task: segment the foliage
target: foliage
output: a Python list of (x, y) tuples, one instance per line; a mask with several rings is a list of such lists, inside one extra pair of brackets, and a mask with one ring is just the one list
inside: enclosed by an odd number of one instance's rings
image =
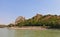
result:
[(23, 26), (48, 26), (52, 28), (60, 28), (60, 16), (54, 15), (49, 15), (51, 14), (45, 15), (37, 14), (37, 15), (29, 19), (26, 19), (23, 21), (20, 19), (21, 22), (20, 22), (15, 25), (20, 27)]

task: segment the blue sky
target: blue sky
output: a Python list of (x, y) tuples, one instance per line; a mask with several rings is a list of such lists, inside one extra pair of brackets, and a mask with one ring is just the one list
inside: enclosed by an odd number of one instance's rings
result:
[(60, 0), (0, 0), (0, 24), (8, 24), (15, 21), (15, 19), (19, 16), (25, 16), (26, 18), (30, 18), (38, 13), (41, 14), (55, 14), (60, 15)]

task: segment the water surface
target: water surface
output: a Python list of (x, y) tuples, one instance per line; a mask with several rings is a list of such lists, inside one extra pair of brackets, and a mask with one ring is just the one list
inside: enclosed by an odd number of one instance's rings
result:
[(17, 30), (4, 28), (0, 28), (0, 37), (60, 37), (60, 30)]

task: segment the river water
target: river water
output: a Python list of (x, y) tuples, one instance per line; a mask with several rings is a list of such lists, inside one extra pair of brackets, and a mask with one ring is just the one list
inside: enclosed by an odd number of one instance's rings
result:
[(60, 37), (60, 30), (17, 30), (5, 28), (0, 28), (0, 37)]

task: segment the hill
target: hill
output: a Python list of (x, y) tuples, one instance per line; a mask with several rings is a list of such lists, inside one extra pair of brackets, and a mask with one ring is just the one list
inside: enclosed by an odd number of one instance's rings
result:
[(53, 15), (49, 14), (47, 15), (37, 14), (31, 18), (27, 19), (26, 19), (22, 16), (19, 17), (18, 20), (15, 21), (16, 24), (14, 25), (19, 27), (26, 26), (40, 26), (52, 28), (60, 28), (60, 14), (59, 16), (57, 15)]

